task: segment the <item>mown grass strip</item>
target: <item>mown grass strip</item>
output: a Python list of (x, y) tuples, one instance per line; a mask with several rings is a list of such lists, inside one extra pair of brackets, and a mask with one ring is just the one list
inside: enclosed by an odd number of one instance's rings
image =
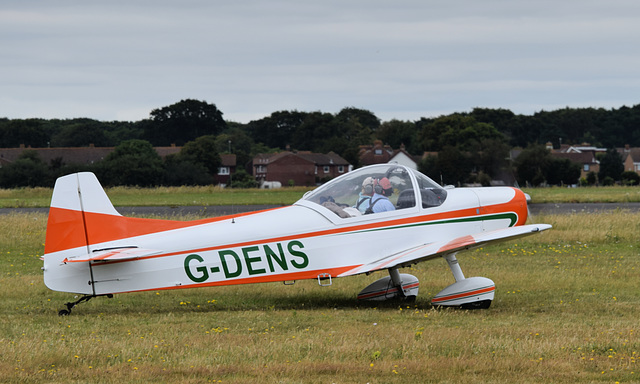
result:
[(640, 382), (640, 331), (637, 319), (640, 302), (638, 287), (640, 215), (622, 212), (596, 214), (548, 215), (536, 217), (536, 221), (554, 224), (554, 228), (540, 235), (458, 255), (466, 276), (486, 276), (497, 282), (496, 300), (487, 311), (437, 310), (428, 304), (431, 297), (454, 280), (445, 262), (439, 259), (402, 270), (417, 276), (421, 282), (419, 299), (414, 303), (365, 304), (355, 301), (356, 292), (385, 273), (336, 279), (331, 287), (319, 287), (315, 281), (300, 281), (290, 287), (279, 283), (116, 295), (113, 299), (98, 298), (76, 307), (70, 317), (57, 317), (57, 311), (71, 298), (70, 294), (53, 292), (43, 286), (40, 269), (46, 216), (42, 214), (10, 214), (0, 221), (0, 309), (0, 382), (31, 383), (66, 382), (211, 382), (238, 383), (259, 381), (265, 383), (330, 382), (352, 383), (469, 382), (573, 383), (578, 382)]

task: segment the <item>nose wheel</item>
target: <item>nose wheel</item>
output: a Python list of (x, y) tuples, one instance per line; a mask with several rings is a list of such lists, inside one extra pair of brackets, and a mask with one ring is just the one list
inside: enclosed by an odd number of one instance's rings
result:
[(481, 277), (475, 277), (465, 278), (459, 265), (455, 253), (444, 256), (454, 276), (456, 282), (450, 285), (438, 293), (432, 300), (432, 305), (437, 306), (453, 306), (465, 309), (485, 309), (489, 308), (494, 297), (495, 291), (495, 285), (493, 281), (487, 278)]

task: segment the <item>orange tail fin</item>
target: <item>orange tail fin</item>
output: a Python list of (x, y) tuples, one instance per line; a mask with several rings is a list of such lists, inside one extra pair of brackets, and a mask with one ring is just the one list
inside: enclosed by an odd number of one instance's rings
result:
[(87, 216), (95, 214), (113, 219), (119, 219), (123, 218), (115, 209), (93, 173), (83, 172), (60, 177), (56, 182), (53, 193), (48, 219), (45, 246), (45, 254), (51, 253), (67, 249), (88, 246), (90, 242), (88, 230)]
[(45, 255), (57, 252), (80, 247), (86, 247), (86, 253), (90, 253), (92, 245), (153, 233), (190, 226), (198, 223), (196, 222), (134, 218), (124, 217), (117, 212), (94, 174), (89, 172), (83, 172), (60, 177), (56, 182), (53, 193), (48, 219), (45, 246)]

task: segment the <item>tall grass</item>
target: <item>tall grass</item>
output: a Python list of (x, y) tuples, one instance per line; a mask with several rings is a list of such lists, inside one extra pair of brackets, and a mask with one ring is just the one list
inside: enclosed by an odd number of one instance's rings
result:
[(415, 303), (366, 304), (355, 301), (356, 292), (385, 273), (334, 280), (332, 287), (319, 287), (315, 281), (299, 281), (294, 285), (268, 284), (115, 295), (114, 299), (96, 298), (75, 308), (71, 316), (57, 317), (57, 312), (71, 295), (49, 291), (42, 283), (39, 258), (43, 248), (45, 215), (2, 215), (0, 246), (0, 382), (21, 383), (147, 382), (300, 383), (306, 382), (379, 383), (435, 382), (507, 383), (640, 382), (640, 329), (637, 316), (640, 309), (639, 215), (621, 211), (593, 215), (585, 214), (536, 216), (535, 221), (554, 224), (554, 229), (532, 237), (458, 255), (465, 276), (487, 276), (497, 284), (496, 299), (489, 310), (471, 311), (431, 308), (428, 299), (454, 280), (445, 262), (438, 259), (403, 270), (421, 278), (420, 296)]

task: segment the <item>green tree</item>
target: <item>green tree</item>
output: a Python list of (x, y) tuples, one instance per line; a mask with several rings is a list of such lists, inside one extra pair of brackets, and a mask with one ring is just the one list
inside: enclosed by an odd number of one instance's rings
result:
[(552, 156), (549, 150), (544, 145), (534, 145), (524, 149), (514, 162), (517, 172), (517, 176), (518, 182), (522, 185), (530, 185), (537, 186), (546, 183), (553, 185), (570, 184), (577, 184), (579, 180), (581, 169), (581, 164), (573, 162), (568, 159), (564, 159)]
[(470, 175), (473, 165), (468, 155), (461, 151), (457, 147), (447, 146), (438, 152), (437, 156), (431, 155), (429, 156), (419, 164), (419, 170), (434, 180), (439, 181), (444, 184), (456, 185), (460, 185), (469, 181)]
[(599, 180), (603, 180), (607, 177), (609, 177), (615, 181), (621, 180), (621, 175), (624, 170), (624, 166), (623, 162), (622, 157), (615, 148), (609, 148), (600, 160), (600, 165), (598, 175)]
[(217, 148), (216, 137), (212, 135), (206, 135), (186, 143), (181, 150), (179, 154), (179, 158), (184, 161), (188, 161), (203, 166), (212, 178), (215, 174), (216, 175), (221, 164), (221, 160)]
[(144, 138), (156, 146), (163, 146), (174, 144), (181, 146), (187, 142), (195, 139), (200, 136), (207, 135), (215, 135), (223, 131), (226, 127), (226, 123), (222, 116), (222, 112), (218, 110), (215, 104), (211, 104), (201, 101), (190, 99), (186, 99), (166, 107), (152, 110), (151, 115), (151, 120), (146, 124), (144, 124)]
[(262, 143), (268, 147), (284, 149), (293, 142), (293, 136), (296, 132), (298, 128), (304, 121), (308, 113), (295, 111), (278, 111), (265, 118), (249, 122), (247, 126), (247, 131), (256, 143)]
[(640, 175), (637, 173), (633, 171), (624, 171), (621, 175), (621, 179), (624, 185), (628, 185), (635, 186), (640, 185)]
[[(422, 152), (419, 144), (417, 127), (415, 123), (407, 121), (402, 121), (394, 119), (382, 123), (376, 131), (376, 137), (384, 143), (389, 145), (393, 148), (400, 148), (401, 145), (405, 145), (405, 149), (412, 154), (417, 154)], [(367, 144), (365, 142), (360, 144)]]
[(0, 142), (4, 148), (17, 147), (21, 145), (30, 146), (34, 148), (43, 148), (49, 146), (50, 140), (50, 136), (45, 127), (45, 120), (41, 119), (19, 119), (15, 120), (9, 120), (0, 125)]
[(552, 185), (576, 184), (578, 183), (581, 171), (581, 164), (572, 161), (568, 159), (564, 159), (550, 156), (543, 170), (544, 175), (547, 182)]
[(136, 139), (126, 141), (115, 147), (114, 151), (108, 155), (106, 159), (100, 163), (96, 170), (100, 175), (100, 180), (107, 185), (123, 185), (147, 187), (161, 184), (164, 173), (162, 160), (151, 144), (148, 141)]
[(430, 154), (420, 161), (418, 165), (418, 170), (422, 173), (426, 175), (435, 181), (443, 184), (442, 175), (442, 171), (439, 166), (438, 159), (437, 155)]
[(327, 153), (331, 151), (337, 153), (345, 159), (351, 164), (357, 167), (359, 164), (359, 145), (368, 144), (373, 141), (373, 133), (379, 129), (380, 121), (371, 111), (350, 107), (341, 109), (339, 113), (335, 115), (335, 126), (337, 130), (331, 138), (327, 138), (322, 148), (322, 153)]
[(106, 132), (104, 124), (98, 121), (89, 119), (84, 119), (68, 125), (64, 126), (58, 134), (52, 137), (51, 145), (54, 147), (79, 147), (88, 146), (92, 144), (98, 147), (103, 147), (112, 145), (105, 133)]
[(254, 146), (254, 142), (251, 137), (246, 134), (240, 127), (234, 127), (215, 137), (217, 153), (222, 154), (236, 154), (236, 164), (241, 165), (247, 164), (249, 162), (253, 159), (252, 147)]
[(231, 188), (257, 188), (258, 184), (254, 177), (247, 172), (247, 171), (243, 169), (239, 169), (233, 174), (233, 178)]
[[(356, 128), (356, 133), (362, 127), (366, 128), (370, 132), (375, 132), (380, 125), (380, 119), (372, 112), (368, 110), (351, 107), (345, 107), (335, 117), (342, 123), (346, 123)], [(354, 133), (349, 131), (345, 132), (349, 139), (354, 136)]]
[(27, 187), (46, 186), (50, 186), (51, 183), (47, 165), (41, 160), (36, 152), (32, 150), (24, 150), (21, 154), (13, 163), (0, 167), (0, 187), (5, 188)]
[(549, 150), (542, 145), (533, 145), (523, 150), (515, 160), (514, 165), (516, 169), (517, 179), (520, 185), (530, 185), (537, 186), (545, 182), (544, 169), (546, 168), (551, 156)]
[(208, 170), (204, 165), (187, 160), (182, 159), (177, 155), (166, 156), (164, 165), (165, 173), (163, 184), (166, 185), (176, 186), (191, 185), (208, 185), (212, 184), (212, 178)]
[(418, 129), (420, 129), (420, 140), (422, 144), (422, 149), (426, 151), (440, 151), (446, 146), (453, 146), (458, 148), (462, 151), (479, 151), (481, 147), (480, 142), (487, 139), (496, 139), (506, 141), (505, 137), (494, 127), (490, 124), (477, 122), (473, 117), (465, 116), (459, 114), (447, 115), (431, 121), (425, 120), (418, 121)]
[(302, 123), (296, 130), (292, 138), (291, 148), (302, 150), (308, 150), (316, 152), (327, 152), (330, 150), (340, 153), (348, 146), (343, 139), (341, 148), (325, 148), (326, 141), (332, 138), (342, 136), (340, 130), (339, 125), (333, 115), (329, 113), (316, 112), (308, 113)]
[(509, 155), (510, 147), (503, 139), (490, 139), (482, 139), (480, 142), (480, 151), (472, 154), (472, 161), (477, 171), (486, 174), (490, 178), (497, 178), (506, 173), (511, 173), (508, 169), (509, 163)]

